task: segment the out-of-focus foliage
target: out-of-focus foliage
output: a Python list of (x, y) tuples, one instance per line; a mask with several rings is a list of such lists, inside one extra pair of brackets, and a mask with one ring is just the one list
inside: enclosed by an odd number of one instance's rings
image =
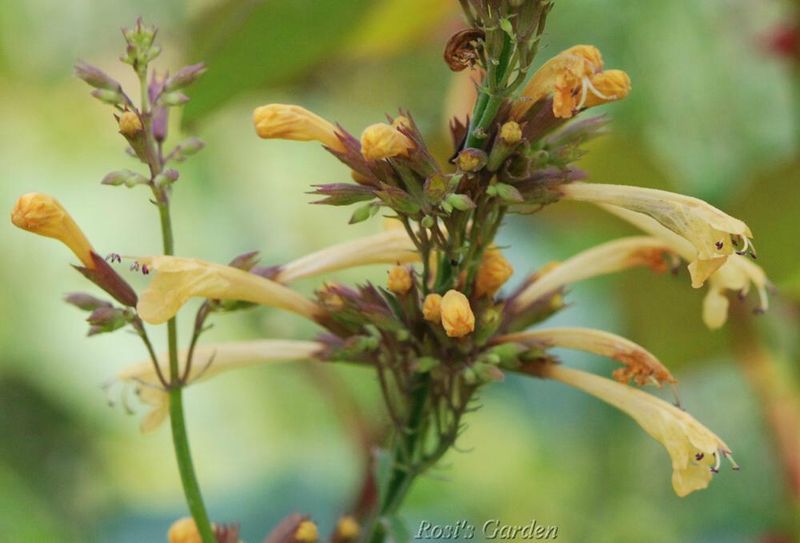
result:
[[(409, 107), (435, 148), (447, 153), (440, 114), (453, 77), (441, 59), (441, 49), (454, 27), (455, 0), (184, 2), (13, 0), (0, 3), (0, 208), (9, 209), (18, 194), (35, 189), (59, 195), (100, 251), (147, 255), (159, 250), (157, 217), (146, 199), (98, 185), (107, 171), (136, 165), (124, 155), (113, 118), (70, 74), (73, 60), (84, 57), (129, 84), (132, 79), (115, 60), (121, 41), (117, 29), (139, 16), (159, 25), (167, 54), (189, 62), (208, 60), (210, 70), (194, 91), (187, 117), (209, 146), (188, 165), (174, 190), (177, 252), (223, 262), (243, 251), (261, 249), (266, 264), (282, 262), (337, 241), (380, 229), (379, 221), (351, 227), (339, 209), (308, 206), (310, 184), (348, 180), (348, 171), (315, 145), (257, 140), (249, 123), (252, 108), (266, 102), (298, 102), (357, 132), (399, 107)], [(691, 290), (684, 269), (677, 278), (636, 271), (575, 286), (564, 322), (607, 329), (641, 343), (678, 371), (683, 406), (729, 442), (743, 471), (719, 475), (709, 489), (681, 501), (671, 493), (667, 455), (627, 418), (589, 398), (552, 384), (512, 378), (491, 388), (460, 444), (471, 452), (449, 454), (444, 467), (413, 490), (406, 515), (409, 521), (501, 518), (506, 522), (558, 524), (562, 541), (752, 541), (786, 527), (795, 513), (787, 503), (772, 442), (758, 404), (732, 353), (730, 329), (710, 333), (700, 323), (701, 292)], [(593, 179), (678, 190), (702, 197), (746, 220), (754, 232), (760, 263), (786, 293), (800, 299), (797, 119), (790, 68), (764, 50), (761, 38), (783, 17), (782, 4), (747, 0), (644, 2), (573, 0), (556, 3), (542, 49), (542, 60), (574, 43), (595, 43), (610, 64), (630, 72), (634, 90), (628, 100), (605, 108), (614, 121), (612, 135), (596, 142), (582, 164)], [(0, 340), (0, 540), (141, 542), (163, 540), (167, 525), (185, 512), (167, 432), (140, 437), (136, 417), (125, 417), (117, 390), (110, 410), (100, 385), (144, 354), (135, 339), (123, 335), (87, 339), (80, 313), (58, 301), (65, 292), (86, 288), (62, 248), (7, 227), (0, 239), (3, 253)], [(312, 512), (326, 531), (352, 500), (362, 473), (357, 448), (303, 364), (250, 369), (189, 389), (187, 411), (198, 471), (215, 520), (241, 520), (245, 541), (257, 542), (281, 516), (295, 510)], [(536, 267), (632, 230), (615, 220), (579, 204), (563, 203), (532, 217), (512, 217), (502, 237), (520, 279)], [(254, 337), (309, 337), (315, 331), (278, 312), (260, 309), (218, 320), (207, 340)], [(778, 297), (771, 313), (756, 320), (787, 375), (797, 377), (797, 315)], [(324, 368), (341, 376), (365, 412), (379, 412), (374, 379), (355, 368)], [(564, 362), (599, 371), (609, 370), (606, 361), (563, 353)], [(336, 274), (344, 282), (364, 281), (362, 272)], [(366, 277), (383, 282), (384, 269), (369, 269)]]

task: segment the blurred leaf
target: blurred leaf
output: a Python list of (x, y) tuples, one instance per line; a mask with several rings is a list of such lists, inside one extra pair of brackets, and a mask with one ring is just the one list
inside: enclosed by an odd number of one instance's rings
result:
[(347, 41), (343, 53), (358, 57), (371, 57), (396, 53), (411, 45), (418, 45), (420, 41), (440, 27), (448, 15), (457, 16), (457, 3), (451, 0), (384, 0), (375, 4)]
[(204, 60), (210, 68), (208, 74), (191, 89), (191, 100), (185, 110), (183, 121), (188, 124), (197, 121), (239, 93), (265, 85), (281, 84), (306, 74), (338, 49), (354, 26), (364, 17), (365, 9), (371, 3), (367, 0), (350, 0), (343, 2), (336, 0), (227, 0), (198, 19), (192, 27), (190, 57), (193, 61)]

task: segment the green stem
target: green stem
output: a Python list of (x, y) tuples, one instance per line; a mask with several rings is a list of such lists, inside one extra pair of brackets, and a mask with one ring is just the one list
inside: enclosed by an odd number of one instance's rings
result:
[[(187, 504), (200, 534), (203, 543), (216, 543), (194, 468), (188, 437), (183, 406), (183, 392), (178, 357), (177, 327), (176, 318), (172, 317), (167, 324), (169, 360), (169, 370), (171, 387), (169, 391), (170, 401), (170, 415), (173, 443), (177, 463)], [(174, 254), (174, 240), (170, 215), (168, 195), (161, 189), (158, 195), (158, 204), (161, 224), (164, 254), (169, 255)]]

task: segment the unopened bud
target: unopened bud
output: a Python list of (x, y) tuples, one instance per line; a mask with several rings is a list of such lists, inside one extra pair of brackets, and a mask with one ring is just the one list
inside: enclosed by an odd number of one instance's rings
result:
[(165, 90), (169, 92), (183, 88), (193, 83), (203, 75), (207, 69), (204, 63), (198, 63), (192, 65), (186, 66), (182, 68), (172, 76), (167, 79), (165, 83)]
[(171, 526), (167, 535), (168, 543), (202, 543), (202, 538), (192, 517), (188, 517), (175, 521)]
[(294, 537), (297, 543), (315, 543), (318, 541), (319, 537), (318, 529), (315, 523), (309, 520), (304, 520), (299, 525), (294, 533)]
[(175, 92), (163, 93), (159, 99), (159, 104), (166, 106), (178, 106), (183, 105), (189, 101), (189, 97), (185, 94), (178, 91), (173, 91)]
[(143, 131), (143, 125), (138, 115), (132, 111), (125, 111), (120, 117), (118, 122), (119, 124), (119, 132), (128, 139), (136, 138)]
[(258, 251), (252, 251), (237, 256), (229, 262), (229, 266), (247, 271), (249, 271), (258, 264), (260, 259)]
[(149, 183), (148, 179), (139, 173), (126, 169), (122, 170), (114, 171), (106, 175), (101, 182), (101, 184), (115, 186), (125, 185), (126, 187), (131, 188), (135, 186)]
[(100, 299), (85, 293), (71, 293), (65, 296), (64, 301), (79, 308), (80, 309), (86, 311), (93, 311), (99, 308), (106, 307), (112, 307), (111, 303)]
[(423, 307), (422, 309), (425, 320), (432, 322), (439, 322), (441, 319), (441, 310), (442, 296), (436, 293), (432, 293), (427, 295), (423, 303)]
[(522, 131), (520, 125), (514, 121), (510, 121), (502, 124), (500, 131), (500, 138), (506, 143), (512, 145), (518, 143), (522, 137)]
[(91, 86), (98, 89), (103, 89), (119, 93), (121, 90), (121, 85), (115, 80), (99, 69), (91, 65), (81, 61), (76, 64), (74, 68), (75, 75)]
[(464, 194), (449, 194), (443, 203), (445, 203), (454, 208), (461, 211), (467, 211), (475, 208), (476, 206), (470, 197)]
[(109, 305), (96, 308), (86, 320), (91, 325), (88, 336), (104, 333), (112, 332), (124, 326), (130, 321), (128, 312), (120, 308), (115, 308)]
[(361, 150), (364, 157), (369, 160), (380, 160), (393, 157), (407, 155), (410, 150), (414, 148), (414, 143), (396, 128), (403, 123), (398, 123), (399, 116), (395, 121), (396, 125), (391, 125), (384, 123), (378, 123), (371, 125), (364, 129), (361, 136)]
[(90, 94), (105, 103), (116, 105), (122, 105), (128, 102), (126, 100), (122, 93), (117, 91), (104, 89), (94, 89)]
[(178, 180), (179, 176), (179, 172), (174, 169), (166, 169), (155, 177), (153, 181), (157, 187), (164, 187), (169, 185), (173, 183)]
[(477, 272), (475, 283), (475, 294), (479, 297), (486, 295), (494, 295), (511, 276), (513, 273), (513, 268), (506, 258), (502, 254), (500, 250), (492, 248), (486, 251), (483, 256)]
[(388, 272), (387, 288), (396, 295), (405, 295), (410, 291), (413, 285), (413, 281), (408, 267), (399, 265), (394, 267)]
[(335, 532), (332, 539), (333, 543), (352, 543), (356, 541), (360, 535), (361, 529), (360, 524), (350, 515), (340, 518), (337, 523)]
[(475, 327), (475, 317), (470, 306), (469, 299), (462, 293), (455, 290), (450, 290), (442, 297), (441, 304), (441, 318), (442, 324), (446, 332), (449, 337), (462, 337), (471, 333)]
[(460, 170), (467, 172), (476, 172), (486, 165), (488, 158), (485, 152), (479, 149), (473, 148), (466, 148), (460, 152), (456, 160), (456, 162)]

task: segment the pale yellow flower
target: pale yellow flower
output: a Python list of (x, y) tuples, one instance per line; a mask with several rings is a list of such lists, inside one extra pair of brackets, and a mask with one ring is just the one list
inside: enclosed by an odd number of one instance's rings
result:
[(549, 96), (553, 98), (552, 110), (555, 117), (567, 119), (583, 109), (623, 98), (630, 92), (630, 78), (621, 70), (611, 70), (603, 72), (603, 61), (599, 49), (588, 45), (578, 45), (565, 50), (549, 60), (533, 75), (520, 96), (512, 105), (511, 118), (522, 119), (532, 105)]
[(283, 139), (299, 141), (317, 141), (336, 151), (344, 152), (345, 148), (338, 136), (336, 127), (331, 123), (299, 105), (270, 104), (254, 109), (253, 120), (258, 136), (265, 139)]
[(475, 325), (475, 317), (470, 305), (469, 301), (463, 293), (455, 290), (449, 290), (442, 298), (440, 306), (441, 316), (441, 321), (446, 333), (450, 337), (462, 337), (467, 335), (474, 331)]
[(12, 223), (20, 228), (39, 235), (59, 240), (70, 249), (86, 268), (93, 270), (96, 266), (92, 255), (93, 251), (92, 247), (88, 240), (72, 217), (60, 203), (50, 195), (39, 193), (30, 193), (22, 196), (18, 199), (11, 215)]
[(622, 383), (628, 383), (631, 379), (639, 385), (650, 383), (660, 386), (663, 382), (670, 383), (677, 382), (667, 368), (651, 353), (639, 345), (621, 336), (600, 330), (577, 327), (560, 327), (554, 328), (540, 329), (501, 336), (494, 340), (499, 343), (512, 342), (585, 351), (607, 357), (617, 361), (625, 366), (614, 371), (613, 378)]
[[(707, 279), (709, 290), (704, 300), (703, 309), (703, 321), (711, 329), (720, 328), (727, 320), (729, 301), (724, 292), (731, 291), (745, 295), (749, 292), (751, 284), (756, 287), (759, 298), (759, 311), (766, 311), (768, 307), (767, 287), (769, 283), (763, 270), (746, 257), (733, 253), (724, 264)], [(673, 251), (690, 262), (695, 256), (694, 246), (686, 240), (665, 227), (647, 215), (611, 205), (600, 205), (606, 210), (648, 233), (665, 241)], [(692, 283), (697, 288), (703, 284)]]
[(386, 123), (378, 123), (371, 125), (364, 129), (361, 136), (361, 150), (364, 157), (370, 160), (379, 160), (399, 156), (406, 156), (408, 152), (414, 148), (414, 142), (397, 129), (401, 126), (408, 126), (408, 120), (403, 117), (397, 117), (391, 125)]
[(669, 244), (655, 237), (645, 236), (633, 236), (604, 243), (579, 253), (561, 263), (550, 266), (514, 298), (513, 308), (517, 309), (525, 307), (547, 294), (573, 283), (593, 277), (617, 272), (636, 266), (647, 266), (658, 271), (666, 269), (664, 255), (671, 252)]
[[(200, 382), (227, 371), (264, 363), (280, 361), (303, 360), (313, 358), (315, 354), (323, 349), (323, 345), (316, 342), (288, 340), (256, 340), (203, 345), (196, 348), (187, 384)], [(120, 382), (134, 387), (141, 402), (151, 407), (140, 426), (142, 432), (146, 433), (156, 429), (169, 415), (169, 395), (162, 387), (152, 362), (148, 360), (133, 364), (119, 373), (117, 378)], [(169, 374), (167, 354), (162, 354), (159, 360), (159, 365), (164, 376)], [(184, 373), (188, 351), (179, 352), (180, 374)]]
[(752, 234), (745, 223), (728, 215), (707, 203), (692, 197), (655, 189), (630, 186), (575, 182), (559, 187), (565, 198), (597, 204), (609, 204), (647, 215), (689, 242), (694, 248), (694, 253), (690, 258), (689, 270), (692, 277), (692, 284), (696, 288), (702, 285), (734, 252), (745, 253), (751, 250), (750, 241)]
[(137, 308), (142, 319), (151, 324), (160, 324), (172, 318), (191, 297), (200, 297), (214, 299), (237, 300), (286, 309), (313, 320), (319, 312), (318, 306), (294, 291), (278, 283), (239, 269), (197, 259), (166, 256), (137, 258), (138, 263), (146, 265), (157, 274), (140, 298)]
[(425, 320), (432, 322), (439, 322), (441, 319), (441, 310), (442, 296), (436, 293), (431, 293), (426, 296), (424, 300), (422, 309)]
[[(419, 261), (420, 257), (412, 241), (404, 229), (400, 226), (381, 233), (355, 240), (334, 245), (300, 258), (282, 266), (273, 280), (282, 283), (288, 283), (300, 279), (353, 267), (372, 264), (410, 263)], [(399, 224), (398, 220), (392, 222)]]
[(635, 388), (589, 373), (553, 364), (549, 364), (539, 371), (541, 376), (557, 380), (590, 394), (618, 408), (630, 416), (652, 437), (658, 441), (667, 449), (672, 461), (672, 486), (677, 495), (683, 497), (694, 491), (706, 488), (714, 474), (718, 471), (722, 456), (730, 458), (730, 448), (717, 436), (684, 411), (665, 401)]
[(513, 274), (513, 267), (503, 255), (499, 249), (492, 247), (485, 252), (480, 263), (476, 274), (475, 283), (475, 294), (479, 297), (486, 295), (492, 296), (498, 291)]

